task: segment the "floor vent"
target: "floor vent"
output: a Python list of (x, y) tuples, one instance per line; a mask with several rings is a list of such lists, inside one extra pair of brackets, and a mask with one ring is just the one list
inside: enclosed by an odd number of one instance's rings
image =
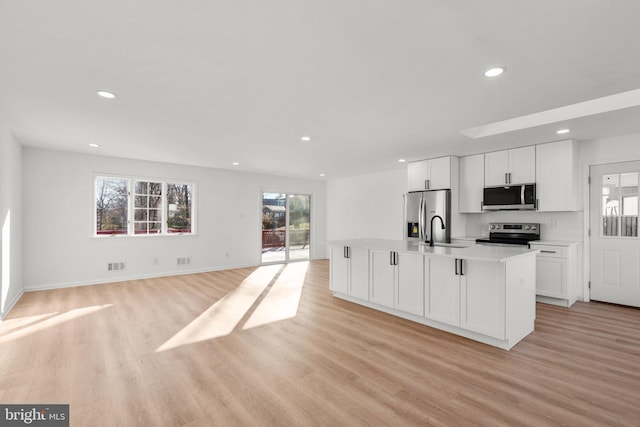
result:
[(177, 265), (190, 265), (191, 263), (191, 258), (189, 257), (179, 257), (181, 258), (177, 258)]
[(111, 263), (108, 263), (107, 267), (108, 271), (121, 271), (125, 269), (125, 263), (123, 262), (115, 262)]

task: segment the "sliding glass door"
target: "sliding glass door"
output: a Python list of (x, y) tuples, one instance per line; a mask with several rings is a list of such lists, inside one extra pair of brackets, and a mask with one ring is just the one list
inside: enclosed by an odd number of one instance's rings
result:
[(307, 195), (280, 193), (266, 193), (262, 194), (262, 234), (261, 257), (262, 263), (283, 262), (294, 259), (309, 259), (310, 233), (310, 226), (311, 196)]

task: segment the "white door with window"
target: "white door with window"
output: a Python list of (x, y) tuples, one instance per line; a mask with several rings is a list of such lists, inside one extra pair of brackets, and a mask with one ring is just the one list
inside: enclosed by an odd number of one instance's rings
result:
[(590, 194), (590, 224), (591, 236), (590, 273), (591, 287), (590, 298), (594, 300), (640, 307), (640, 240), (638, 233), (639, 187), (640, 161), (592, 166), (590, 172), (591, 179)]

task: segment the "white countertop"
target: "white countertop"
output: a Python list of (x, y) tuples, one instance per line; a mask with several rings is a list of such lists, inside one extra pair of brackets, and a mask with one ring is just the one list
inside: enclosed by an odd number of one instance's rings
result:
[(328, 241), (327, 244), (331, 246), (341, 246), (362, 247), (375, 250), (379, 250), (392, 251), (404, 253), (419, 253), (430, 256), (441, 256), (471, 260), (501, 262), (505, 262), (511, 259), (537, 254), (539, 250), (522, 247), (476, 246), (461, 248), (442, 246), (435, 246), (431, 247), (427, 245), (401, 240), (373, 239), (349, 239), (351, 240)]

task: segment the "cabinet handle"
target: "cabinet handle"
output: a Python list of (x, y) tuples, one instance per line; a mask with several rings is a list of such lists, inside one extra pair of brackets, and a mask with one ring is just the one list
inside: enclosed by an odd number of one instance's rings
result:
[(505, 184), (508, 184), (508, 173), (505, 173)]
[(464, 274), (464, 270), (463, 265), (464, 267), (463, 259), (458, 260), (460, 261), (460, 275), (463, 276)]
[(557, 251), (544, 250), (539, 251), (542, 253), (550, 253), (555, 254), (556, 252)]
[(509, 175), (509, 184), (513, 183), (512, 182), (512, 173), (509, 172), (508, 177)]
[(539, 199), (536, 199), (535, 206), (534, 205), (535, 210), (539, 210)]
[(458, 260), (456, 257), (455, 262), (455, 275), (459, 275), (458, 268)]
[(394, 252), (394, 265), (398, 265), (398, 253), (396, 252)]
[(350, 248), (349, 246), (344, 246), (343, 252), (344, 258), (350, 258), (351, 253)]
[(430, 179), (426, 179), (428, 180), (425, 180), (425, 189), (428, 189), (426, 190), (430, 189)]
[(483, 202), (481, 199), (480, 204), (481, 206), (480, 211), (483, 211), (484, 210), (483, 206)]

